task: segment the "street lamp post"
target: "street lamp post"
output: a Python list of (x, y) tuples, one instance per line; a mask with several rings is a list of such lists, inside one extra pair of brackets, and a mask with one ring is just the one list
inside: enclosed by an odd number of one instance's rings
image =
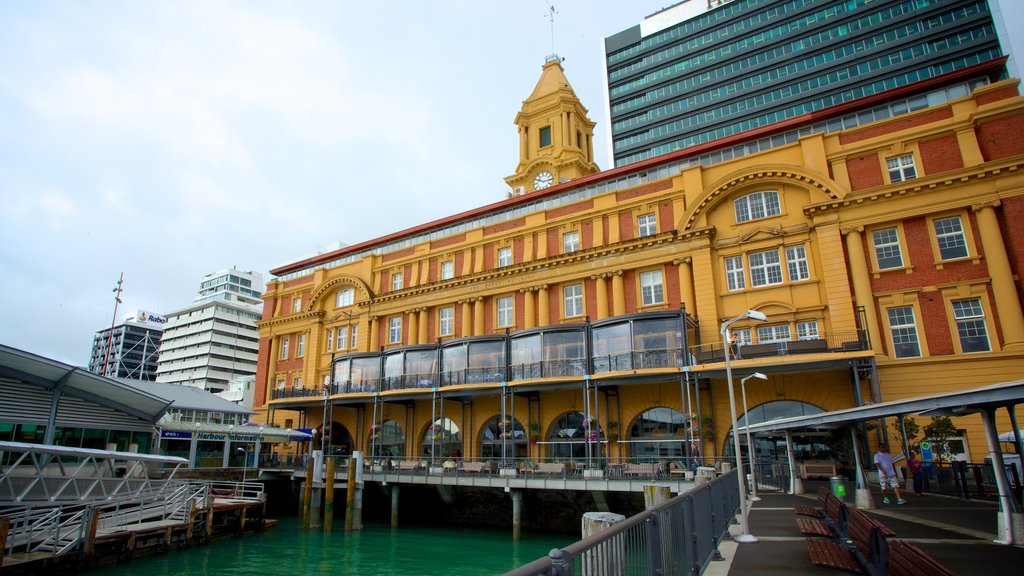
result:
[(735, 541), (741, 543), (753, 543), (759, 540), (749, 532), (748, 511), (744, 481), (745, 476), (740, 449), (740, 445), (737, 430), (737, 423), (736, 406), (731, 369), (729, 343), (729, 327), (736, 322), (746, 319), (758, 320), (763, 322), (768, 320), (764, 313), (748, 309), (745, 313), (722, 323), (720, 332), (722, 336), (726, 371), (727, 385), (729, 395), (731, 419), (735, 456), (738, 478), (738, 489), (741, 507), (741, 534), (735, 537)]
[(242, 455), (243, 459), (243, 473), (242, 480), (243, 484), (246, 480), (247, 472), (247, 458), (248, 454), (247, 450), (243, 447), (239, 447), (235, 450)]
[(327, 420), (328, 402), (330, 390), (330, 385), (325, 383), (323, 397), (324, 401), (323, 408), (323, 418), (321, 430), (321, 452), (326, 455)]
[(767, 376), (760, 372), (756, 372), (741, 379), (741, 392), (746, 432), (746, 439), (748, 447), (748, 460), (750, 468), (751, 490), (752, 494), (751, 501), (759, 501), (760, 499), (757, 495), (757, 487), (756, 470), (754, 460), (754, 447), (751, 440), (749, 415), (745, 391), (745, 382), (752, 378), (767, 380)]

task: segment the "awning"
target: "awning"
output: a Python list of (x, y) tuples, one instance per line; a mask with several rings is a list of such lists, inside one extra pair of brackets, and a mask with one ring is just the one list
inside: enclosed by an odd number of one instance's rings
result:
[(294, 429), (284, 429), (272, 426), (263, 426), (251, 424), (239, 425), (188, 422), (176, 421), (161, 421), (157, 426), (161, 432), (161, 438), (168, 439), (190, 439), (195, 437), (201, 440), (245, 442), (276, 443), (299, 442), (308, 441), (312, 438), (309, 433)]

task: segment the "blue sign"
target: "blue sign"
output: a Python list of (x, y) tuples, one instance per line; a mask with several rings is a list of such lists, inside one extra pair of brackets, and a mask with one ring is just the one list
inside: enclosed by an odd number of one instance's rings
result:
[(177, 431), (163, 430), (161, 436), (163, 438), (170, 438), (187, 439), (192, 438), (192, 432), (188, 431)]

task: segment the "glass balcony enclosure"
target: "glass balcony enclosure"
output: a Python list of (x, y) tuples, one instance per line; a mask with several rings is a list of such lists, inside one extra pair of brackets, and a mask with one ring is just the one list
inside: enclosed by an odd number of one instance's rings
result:
[(583, 376), (586, 372), (586, 325), (580, 325), (569, 327), (545, 328), (515, 334), (511, 336), (511, 365), (512, 380), (537, 378)]
[(382, 384), (382, 390), (397, 390), (415, 388), (423, 388), (430, 389), (437, 385), (437, 360), (438, 352), (436, 346), (428, 345), (395, 349), (384, 352), (384, 372)]
[(683, 353), (684, 345), (682, 317), (677, 313), (659, 315), (645, 314), (614, 318), (595, 323), (592, 328), (593, 374), (629, 370), (686, 366)]
[(441, 376), (443, 385), (473, 384), (480, 383), (498, 383), (505, 380), (506, 353), (505, 355), (506, 343), (504, 335), (499, 337), (483, 337), (459, 340), (443, 345), (441, 350), (442, 358)]
[(332, 392), (336, 394), (343, 393), (366, 393), (376, 391), (380, 377), (380, 354), (371, 353), (353, 356), (348, 356), (336, 359), (334, 365), (334, 383)]

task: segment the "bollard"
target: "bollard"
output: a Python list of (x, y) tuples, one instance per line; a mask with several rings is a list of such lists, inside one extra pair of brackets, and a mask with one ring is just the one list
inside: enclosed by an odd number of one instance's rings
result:
[(648, 484), (643, 486), (645, 509), (650, 509), (671, 499), (671, 493), (668, 486), (664, 486)]

